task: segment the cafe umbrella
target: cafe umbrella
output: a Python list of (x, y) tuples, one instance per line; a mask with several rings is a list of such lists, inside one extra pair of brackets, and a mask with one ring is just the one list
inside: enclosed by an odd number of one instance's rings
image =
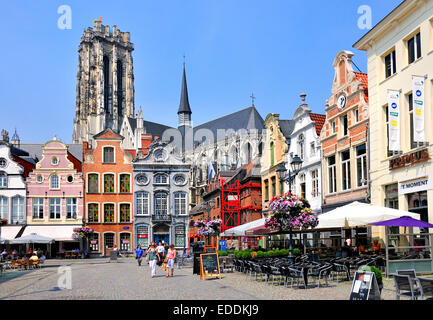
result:
[[(406, 227), (429, 228), (433, 228), (433, 224), (407, 216), (403, 216), (398, 218), (387, 220), (370, 223), (368, 224), (374, 226), (397, 227)], [(390, 265), (388, 250), (389, 250), (388, 235), (388, 228), (385, 228), (385, 235), (386, 257), (386, 273), (389, 274), (389, 263)]]
[(39, 235), (35, 233), (31, 233), (31, 234), (21, 237), (11, 240), (10, 241), (11, 244), (25, 244), (30, 243), (49, 244), (53, 243), (55, 241), (54, 239)]
[(370, 224), (370, 225), (379, 226), (395, 226), (408, 227), (429, 228), (433, 228), (433, 224), (420, 220), (415, 219), (409, 216), (403, 216), (399, 218), (382, 221), (371, 223)]

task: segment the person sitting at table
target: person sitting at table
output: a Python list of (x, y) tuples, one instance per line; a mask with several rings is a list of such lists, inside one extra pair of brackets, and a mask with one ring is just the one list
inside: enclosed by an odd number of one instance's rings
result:
[(34, 251), (30, 248), (28, 252), (28, 254), (32, 254), (33, 252)]
[(3, 251), (1, 253), (2, 258), (5, 259), (8, 254), (9, 253), (5, 250), (7, 249), (3, 249)]
[(373, 240), (373, 244), (372, 249), (376, 254), (379, 254), (380, 253), (381, 245), (378, 240)]
[(38, 256), (37, 255), (35, 251), (29, 259), (30, 260), (34, 261), (34, 262), (39, 260)]

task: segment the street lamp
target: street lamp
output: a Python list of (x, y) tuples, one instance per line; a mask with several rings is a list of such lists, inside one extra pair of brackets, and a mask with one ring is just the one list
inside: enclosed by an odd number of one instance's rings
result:
[[(291, 172), (289, 169), (287, 176), (286, 174), (287, 170), (284, 164), (285, 163), (280, 163), (276, 170), (277, 175), (279, 180), (281, 181), (285, 181), (289, 186), (289, 193), (292, 194), (292, 183), (295, 179), (296, 176), (299, 172), (301, 170), (303, 161), (302, 160), (298, 155), (295, 155), (290, 164), (291, 168)], [(290, 228), (289, 232), (290, 240), (289, 245), (290, 257), (292, 254), (292, 228)]]
[(285, 181), (289, 186), (289, 190), (290, 194), (292, 190), (291, 185), (299, 171), (301, 170), (303, 161), (302, 160), (298, 155), (295, 155), (290, 164), (291, 168), (291, 172), (289, 169), (287, 176), (286, 174), (287, 170), (284, 164), (285, 163), (280, 163), (276, 170), (277, 175), (280, 181)]

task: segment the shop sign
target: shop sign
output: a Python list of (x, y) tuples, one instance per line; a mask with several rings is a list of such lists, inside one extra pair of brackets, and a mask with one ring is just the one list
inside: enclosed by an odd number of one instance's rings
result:
[(393, 170), (406, 167), (411, 166), (418, 163), (426, 161), (430, 159), (429, 155), (428, 150), (427, 148), (417, 151), (395, 158), (394, 158), (389, 161), (389, 170)]
[(91, 240), (90, 243), (93, 244), (97, 244), (97, 241), (95, 240)]
[(399, 193), (402, 194), (407, 194), (426, 190), (431, 189), (431, 182), (429, 178), (430, 177), (425, 177), (418, 179), (409, 181), (401, 182), (399, 184)]
[(137, 238), (148, 238), (148, 235), (146, 234), (139, 234), (138, 233)]

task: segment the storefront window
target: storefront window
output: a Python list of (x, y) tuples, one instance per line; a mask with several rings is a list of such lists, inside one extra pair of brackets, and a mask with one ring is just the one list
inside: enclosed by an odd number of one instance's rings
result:
[(146, 250), (149, 244), (148, 235), (149, 230), (148, 226), (137, 226), (137, 245), (141, 245), (141, 247)]
[(121, 233), (120, 236), (120, 250), (123, 251), (130, 251), (131, 249), (131, 237), (130, 233)]
[[(427, 191), (423, 191), (421, 192), (417, 192), (409, 194), (407, 194), (408, 207), (408, 211), (410, 212), (417, 213), (420, 215), (420, 220), (427, 222), (428, 222), (428, 210)], [(422, 228), (420, 228), (421, 232), (428, 232), (428, 229)]]

